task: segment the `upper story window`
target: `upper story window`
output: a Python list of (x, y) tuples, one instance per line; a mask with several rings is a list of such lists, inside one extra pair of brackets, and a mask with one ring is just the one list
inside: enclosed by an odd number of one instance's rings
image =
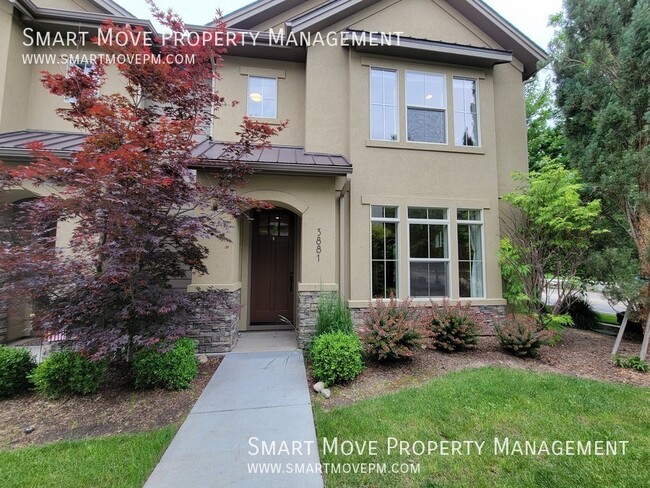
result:
[(248, 88), (247, 105), (248, 103), (247, 115), (251, 117), (266, 118), (277, 118), (277, 79), (264, 77), (249, 76), (248, 81)]
[(446, 91), (446, 76), (439, 74), (406, 71), (406, 78), (407, 130), (408, 141), (445, 144), (447, 140)]
[(398, 99), (397, 88), (398, 84), (397, 71), (377, 68), (371, 68), (370, 84), (371, 120), (371, 139), (376, 140), (398, 141), (398, 122), (397, 99)]
[(458, 146), (480, 146), (479, 133), (478, 110), (478, 87), (477, 80), (473, 79), (454, 77), (453, 82), (454, 108), (454, 121), (455, 143)]
[[(71, 63), (68, 68), (68, 76), (72, 69), (78, 69), (82, 71), (84, 75), (88, 75), (95, 70), (95, 64), (88, 62), (80, 62), (76, 63)], [(64, 100), (67, 103), (74, 103), (77, 101), (77, 97), (65, 97)]]

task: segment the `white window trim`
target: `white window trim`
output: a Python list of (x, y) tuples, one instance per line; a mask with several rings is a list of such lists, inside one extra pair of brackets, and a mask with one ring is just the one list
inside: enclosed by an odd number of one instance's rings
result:
[[(448, 78), (445, 73), (424, 71), (408, 70), (404, 70), (404, 83), (405, 87), (404, 96), (404, 110), (406, 130), (405, 138), (408, 143), (413, 144), (423, 144), (441, 146), (449, 145), (449, 112), (447, 95), (448, 91), (447, 85), (448, 83)], [(445, 120), (445, 141), (441, 143), (436, 142), (418, 141), (410, 140), (408, 136), (408, 111), (409, 107), (434, 111), (443, 111)], [(420, 105), (408, 105), (408, 85), (407, 78), (409, 73), (418, 74), (438, 76), (443, 78), (443, 98), (445, 105), (443, 109), (437, 108), (433, 108)]]
[[(396, 142), (400, 142), (400, 132), (399, 107), (400, 81), (399, 70), (383, 67), (371, 65), (369, 68), (368, 87), (369, 113), (369, 136), (371, 141)], [(373, 104), (372, 97), (372, 70), (391, 72), (395, 74), (396, 83), (395, 92), (395, 99), (396, 103), (395, 108), (395, 121), (396, 139), (381, 139), (373, 138), (372, 129), (372, 108)], [(382, 87), (382, 94), (383, 92), (383, 85)], [(386, 132), (384, 126), (384, 133)], [(385, 120), (383, 122), (385, 126)]]
[[(486, 255), (485, 253), (486, 249), (485, 244), (485, 209), (458, 208), (456, 211), (456, 216), (458, 211), (471, 210), (479, 210), (481, 215), (481, 220), (469, 220), (457, 219), (455, 228), (456, 236), (456, 242), (459, 243), (458, 228), (459, 225), (481, 225), (482, 264), (483, 294), (484, 295), (475, 297), (460, 297), (460, 281), (458, 288), (458, 296), (461, 300), (484, 299), (487, 297)], [(457, 267), (460, 267), (461, 260), (459, 256), (457, 259)], [(458, 269), (459, 277), (461, 272)]]
[[(407, 209), (407, 237), (408, 259), (408, 296), (415, 301), (427, 301), (446, 298), (450, 299), (452, 294), (451, 286), (453, 282), (452, 277), (453, 270), (451, 264), (451, 217), (450, 219), (451, 208), (431, 206), (433, 207), (410, 206)], [(428, 263), (435, 262), (444, 262), (448, 263), (447, 270), (447, 287), (448, 295), (445, 297), (430, 297), (413, 296), (411, 292), (411, 262), (424, 262)], [(447, 225), (447, 244), (448, 258), (411, 258), (410, 253), (410, 227), (411, 223), (417, 224), (436, 225)], [(408, 212), (409, 208), (444, 208), (447, 212), (447, 219), (421, 219), (408, 217)]]
[[(456, 113), (455, 106), (456, 101), (453, 95), (453, 84), (454, 80), (466, 80), (475, 82), (476, 92), (476, 108), (477, 112), (476, 114), (477, 132), (478, 138), (477, 145), (472, 146), (460, 144), (456, 144), (456, 134), (454, 133), (454, 147), (471, 148), (482, 148), (482, 142), (481, 120), (480, 107), (480, 84), (478, 78), (465, 76), (452, 76), (452, 92), (453, 114), (454, 130), (455, 132), (455, 117)], [(467, 112), (463, 111), (463, 115), (467, 115)]]
[[(270, 76), (264, 76), (250, 75), (250, 73), (247, 77), (247, 89), (246, 93), (247, 107), (246, 113), (249, 118), (260, 119), (277, 120), (278, 118), (279, 105), (278, 100), (278, 78)], [(275, 117), (259, 116), (250, 114), (250, 99), (251, 91), (250, 84), (251, 78), (271, 79), (275, 81), (275, 99)]]
[[(370, 266), (369, 274), (370, 282), (370, 300), (373, 301), (377, 298), (373, 296), (373, 278), (372, 265), (374, 261), (381, 261), (373, 259), (372, 254), (372, 222), (395, 223), (397, 232), (396, 241), (396, 257), (395, 261), (397, 266), (396, 273), (396, 284), (395, 288), (396, 292), (396, 299), (400, 297), (400, 239), (401, 232), (400, 225), (400, 208), (398, 205), (378, 204), (369, 205), (370, 213), (369, 225), (370, 235), (369, 244)], [(374, 217), (372, 215), (372, 207), (387, 207), (396, 208), (396, 218)], [(389, 297), (384, 297), (381, 299), (389, 299)], [(388, 260), (384, 259), (385, 263)]]

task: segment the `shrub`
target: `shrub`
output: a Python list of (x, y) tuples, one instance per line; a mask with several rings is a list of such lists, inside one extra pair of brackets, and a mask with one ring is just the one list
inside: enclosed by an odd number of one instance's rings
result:
[(561, 313), (567, 314), (572, 318), (574, 326), (580, 329), (590, 330), (596, 328), (599, 322), (599, 317), (598, 315), (591, 305), (588, 300), (580, 297), (576, 297), (567, 302), (562, 304)]
[(106, 361), (92, 361), (75, 351), (61, 351), (53, 353), (39, 365), (31, 376), (32, 381), (39, 392), (51, 398), (56, 398), (68, 394), (89, 395), (97, 391), (104, 377), (107, 365)]
[(338, 332), (342, 332), (346, 334), (354, 334), (354, 327), (350, 311), (338, 293), (332, 292), (324, 292), (320, 294), (316, 327), (316, 335)]
[(345, 381), (352, 380), (362, 372), (364, 368), (361, 345), (358, 337), (340, 332), (322, 334), (312, 342), (311, 353), (313, 374), (316, 379), (330, 385)]
[(627, 357), (616, 354), (614, 357), (614, 364), (619, 367), (634, 369), (640, 372), (646, 372), (650, 371), (650, 363), (643, 360), (638, 356)]
[(507, 351), (519, 357), (535, 357), (539, 351), (540, 347), (546, 343), (549, 335), (549, 331), (540, 330), (538, 322), (532, 317), (521, 315), (509, 315), (502, 323), (495, 326), (498, 338), (503, 348)]
[(410, 300), (405, 300), (400, 303), (392, 295), (388, 304), (379, 298), (372, 305), (363, 327), (360, 331), (363, 344), (367, 354), (379, 360), (390, 359), (400, 359), (412, 356), (414, 351), (423, 347), (424, 337), (420, 329), (415, 312), (411, 305)]
[(0, 345), (0, 398), (6, 398), (23, 392), (29, 389), (30, 385), (29, 376), (36, 366), (35, 360), (29, 351), (24, 348), (11, 348)]
[(188, 338), (180, 338), (173, 345), (167, 344), (162, 344), (157, 347), (146, 348), (137, 352), (134, 359), (135, 382), (136, 388), (149, 388), (160, 387), (170, 390), (179, 390), (188, 388), (197, 375), (199, 362), (196, 357), (197, 346), (195, 341)]
[(442, 304), (434, 304), (432, 308), (426, 312), (423, 317), (423, 325), (430, 335), (432, 347), (444, 350), (450, 352), (462, 350), (472, 347), (478, 342), (478, 317), (469, 304), (464, 306), (458, 303), (452, 307), (448, 300), (444, 300)]

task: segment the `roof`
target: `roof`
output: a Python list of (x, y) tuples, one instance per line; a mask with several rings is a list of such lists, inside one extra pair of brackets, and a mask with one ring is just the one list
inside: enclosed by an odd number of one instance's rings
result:
[[(134, 16), (127, 10), (112, 0), (87, 0), (91, 3), (107, 14), (119, 17), (126, 17), (133, 18)], [(34, 10), (42, 9), (34, 4), (32, 0), (10, 0), (10, 3), (14, 4), (19, 8), (35, 11)], [(58, 9), (44, 9), (47, 10), (60, 10)], [(81, 14), (86, 12), (80, 11)], [(67, 11), (71, 13), (74, 11)]]
[[(523, 79), (528, 79), (535, 75), (538, 70), (538, 63), (548, 61), (548, 54), (540, 47), (481, 0), (445, 0), (457, 11), (493, 39), (506, 50), (512, 51), (513, 55), (524, 65)], [(307, 30), (318, 31), (370, 6), (382, 0), (330, 0), (286, 20), (285, 27), (286, 33)], [(223, 17), (230, 28), (250, 29), (263, 22), (287, 11), (301, 3), (294, 0), (258, 0)]]
[[(352, 166), (346, 157), (341, 155), (307, 152), (303, 147), (276, 145), (276, 146), (254, 149), (251, 154), (245, 155), (240, 159), (257, 172), (280, 174), (301, 174), (343, 176), (352, 173)], [(12, 132), (0, 133), (0, 158), (26, 160), (31, 159), (31, 154), (26, 145), (33, 142), (42, 142), (44, 149), (62, 157), (69, 157), (81, 149), (86, 136), (80, 133), (47, 131), (24, 130)], [(228, 161), (224, 153), (227, 147), (226, 143), (213, 141), (207, 138), (198, 143), (193, 152), (193, 156), (199, 160), (195, 168), (217, 169), (226, 165)]]

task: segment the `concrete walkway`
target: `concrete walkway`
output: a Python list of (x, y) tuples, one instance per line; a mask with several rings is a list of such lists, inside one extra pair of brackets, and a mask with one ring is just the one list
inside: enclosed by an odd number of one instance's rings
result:
[[(319, 458), (302, 350), (284, 352), (231, 353), (226, 356), (147, 482), (144, 488), (227, 487), (323, 487), (321, 474), (315, 474)], [(281, 472), (263, 474), (250, 472), (255, 469), (281, 470)], [(263, 455), (262, 450), (265, 446), (274, 452)], [(305, 471), (301, 474), (294, 473), (298, 469)]]

